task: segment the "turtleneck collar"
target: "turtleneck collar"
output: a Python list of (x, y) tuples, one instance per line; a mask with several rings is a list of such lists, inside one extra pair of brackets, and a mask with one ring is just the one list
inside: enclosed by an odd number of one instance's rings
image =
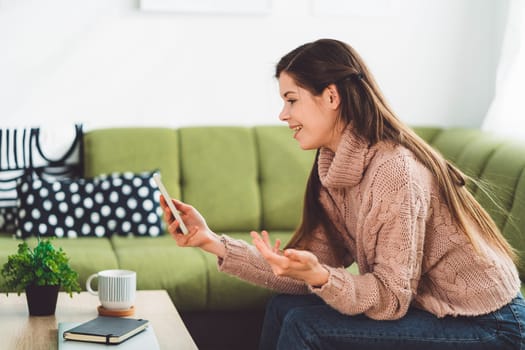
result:
[(340, 143), (335, 153), (326, 147), (321, 147), (318, 162), (318, 170), (321, 183), (324, 187), (331, 188), (353, 187), (359, 184), (367, 167), (376, 151), (369, 147), (368, 143), (358, 137), (353, 131), (352, 126), (347, 126), (342, 135)]

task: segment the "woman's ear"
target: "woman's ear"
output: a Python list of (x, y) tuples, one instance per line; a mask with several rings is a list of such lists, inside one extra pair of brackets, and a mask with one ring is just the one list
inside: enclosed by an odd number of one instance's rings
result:
[(335, 84), (331, 84), (327, 86), (323, 92), (323, 99), (326, 103), (329, 108), (334, 110), (339, 108), (340, 102), (340, 96), (338, 92), (337, 88)]

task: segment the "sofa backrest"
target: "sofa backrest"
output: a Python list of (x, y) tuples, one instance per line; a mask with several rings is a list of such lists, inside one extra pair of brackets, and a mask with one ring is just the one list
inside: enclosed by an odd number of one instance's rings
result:
[(102, 174), (107, 174), (117, 172), (141, 172), (157, 170), (166, 175), (162, 180), (173, 196), (180, 196), (180, 156), (178, 131), (172, 129), (164, 128), (112, 128), (94, 130), (84, 134), (84, 175), (89, 178)]
[(130, 171), (137, 172), (159, 170), (171, 195), (196, 206), (216, 232), (246, 232), (263, 229), (291, 231), (298, 225), (306, 181), (314, 156), (314, 152), (301, 150), (293, 138), (292, 133), (288, 128), (280, 126), (236, 127), (215, 127), (189, 127), (177, 129), (161, 128), (121, 128), (93, 130), (85, 134), (85, 176), (90, 177), (106, 173)]
[(249, 228), (260, 228), (261, 204), (258, 182), (258, 169), (256, 145), (253, 130), (247, 128), (231, 127), (185, 128), (179, 130), (181, 146), (181, 183), (182, 199), (199, 209), (211, 227), (220, 232), (245, 231)]

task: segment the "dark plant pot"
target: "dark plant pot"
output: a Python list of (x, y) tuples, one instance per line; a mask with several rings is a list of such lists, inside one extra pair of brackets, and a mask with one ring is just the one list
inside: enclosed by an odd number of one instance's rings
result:
[(59, 290), (60, 286), (41, 286), (31, 285), (26, 288), (26, 294), (29, 312), (30, 315), (37, 316), (42, 316), (53, 315), (55, 312), (58, 295)]

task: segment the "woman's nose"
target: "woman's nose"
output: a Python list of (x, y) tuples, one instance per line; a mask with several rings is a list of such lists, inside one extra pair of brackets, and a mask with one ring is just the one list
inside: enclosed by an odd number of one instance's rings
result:
[(279, 115), (279, 119), (282, 121), (285, 121), (289, 119), (289, 115), (287, 109), (285, 108), (283, 108), (280, 113)]

